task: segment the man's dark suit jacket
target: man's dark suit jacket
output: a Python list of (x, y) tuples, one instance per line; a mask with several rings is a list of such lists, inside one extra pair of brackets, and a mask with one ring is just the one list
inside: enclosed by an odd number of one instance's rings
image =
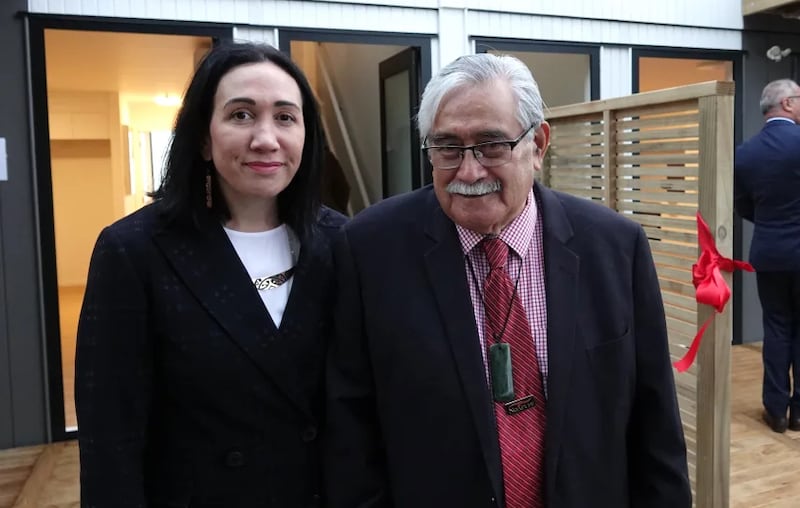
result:
[(198, 226), (166, 223), (153, 204), (104, 229), (95, 246), (79, 325), (75, 390), (79, 428), (82, 507), (300, 508), (320, 505), (320, 461), (317, 436), (322, 416), (324, 351), (332, 322), (333, 273), (330, 238), (343, 222), (342, 215), (323, 209), (312, 240), (303, 243), (282, 325), (277, 329), (220, 224), (210, 218)]
[[(329, 507), (470, 508), (504, 506), (500, 455), (492, 402), (484, 370), (462, 250), (454, 224), (442, 211), (430, 187), (374, 205), (345, 226), (333, 251), (340, 279), (337, 304), (337, 333), (329, 352), (325, 485)], [(534, 189), (543, 222), (549, 368), (545, 469), (548, 508), (687, 508), (692, 506), (685, 447), (669, 357), (662, 302), (647, 239), (640, 227), (607, 208), (536, 185)]]
[(734, 205), (737, 213), (755, 224), (749, 260), (757, 271), (800, 271), (800, 126), (783, 120), (774, 120), (766, 123), (758, 134), (738, 147), (735, 154), (734, 185)]

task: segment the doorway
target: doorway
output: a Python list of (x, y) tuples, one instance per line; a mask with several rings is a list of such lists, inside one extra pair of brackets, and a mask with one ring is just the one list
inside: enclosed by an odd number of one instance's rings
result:
[[(431, 183), (431, 174), (422, 155), (414, 118), (421, 90), (430, 78), (431, 69), (430, 37), (399, 34), (372, 34), (344, 31), (287, 30), (280, 33), (280, 49), (287, 51), (306, 75), (320, 102), (323, 124), (339, 178), (347, 188), (347, 212), (355, 213), (386, 197)], [(327, 164), (324, 172), (326, 186), (330, 186), (333, 177)]]
[[(636, 93), (715, 80), (724, 81), (731, 81), (736, 84), (734, 100), (734, 147), (742, 143), (742, 125), (743, 95), (742, 91), (743, 53), (735, 51), (722, 51), (644, 48), (634, 48), (632, 52), (632, 92)], [(736, 270), (733, 275), (732, 293), (733, 321), (733, 344), (742, 344), (744, 337), (752, 337), (756, 334), (745, 331), (754, 329), (753, 308), (759, 306), (749, 298), (747, 308), (748, 316), (744, 315), (743, 297), (745, 293), (755, 295), (755, 278)], [(738, 215), (734, 214), (733, 223), (734, 237), (738, 238), (749, 233), (750, 225), (744, 223)], [(742, 259), (742, 243), (738, 239), (734, 244), (733, 259)]]
[(33, 16), (29, 25), (40, 247), (51, 434), (54, 441), (75, 437), (77, 429), (73, 395), (75, 339), (91, 253), (101, 229), (150, 202), (147, 193), (159, 184), (160, 165), (156, 171), (154, 162), (163, 146), (153, 142), (158, 133), (170, 132), (179, 102), (196, 62), (217, 39), (232, 37), (228, 27), (202, 27), (125, 23), (99, 23), (85, 19)]

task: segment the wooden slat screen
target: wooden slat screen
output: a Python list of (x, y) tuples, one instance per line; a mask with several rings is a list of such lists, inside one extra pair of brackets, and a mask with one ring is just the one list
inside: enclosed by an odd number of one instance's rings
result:
[[(733, 84), (728, 82), (709, 82), (626, 97), (555, 108), (546, 115), (551, 128), (551, 142), (540, 179), (552, 188), (597, 201), (641, 224), (649, 240), (657, 270), (665, 308), (671, 358), (676, 360), (683, 356), (709, 311), (696, 303), (691, 269), (698, 255), (695, 215), (699, 209), (713, 231), (717, 232), (718, 247), (723, 255), (730, 256), (731, 240), (732, 205), (730, 192), (725, 191), (732, 183), (732, 134)], [(687, 443), (690, 473), (696, 506), (715, 508), (727, 507), (729, 481), (728, 446), (730, 409), (727, 379), (729, 375), (730, 309), (725, 310), (708, 330), (696, 362), (686, 373), (675, 372), (676, 390)]]

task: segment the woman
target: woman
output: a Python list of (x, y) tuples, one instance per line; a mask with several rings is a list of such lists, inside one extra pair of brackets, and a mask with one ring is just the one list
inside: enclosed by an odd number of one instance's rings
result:
[(95, 245), (78, 332), (75, 394), (79, 426), (82, 507), (305, 507), (319, 505), (317, 430), (320, 424), (323, 357), (330, 317), (332, 283), (330, 239), (345, 217), (319, 206), (320, 167), (324, 142), (314, 95), (304, 75), (285, 55), (270, 47), (251, 44), (230, 44), (214, 47), (201, 63), (191, 81), (177, 117), (164, 180), (154, 203), (104, 229)]

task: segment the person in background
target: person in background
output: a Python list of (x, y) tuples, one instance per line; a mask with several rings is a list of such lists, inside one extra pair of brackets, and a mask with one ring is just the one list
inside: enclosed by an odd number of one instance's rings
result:
[(480, 54), (461, 57), (443, 68), (426, 86), (418, 116), (419, 131), (433, 171), (433, 185), (374, 204), (345, 225), (333, 248), (338, 277), (336, 333), (329, 350), (325, 462), (326, 498), (329, 508), (501, 508), (689, 508), (692, 504), (684, 437), (680, 421), (659, 286), (647, 239), (639, 225), (603, 206), (548, 189), (533, 179), (543, 162), (550, 135), (538, 87), (526, 65), (511, 56)]
[(324, 140), (314, 96), (305, 77), (286, 55), (266, 45), (227, 43), (210, 49), (192, 78), (176, 120), (164, 182), (155, 194), (155, 202), (102, 230), (94, 249), (78, 328), (75, 390), (79, 430), (81, 503), (83, 507), (303, 508), (320, 504), (320, 462), (317, 437), (322, 413), (324, 351), (331, 323), (331, 309), (334, 283), (330, 239), (345, 219), (318, 204)]
[(736, 149), (734, 172), (734, 206), (737, 213), (755, 225), (748, 259), (756, 271), (757, 290), (762, 309), (763, 331), (763, 363), (764, 371), (762, 395), (764, 421), (774, 432), (800, 431), (800, 315), (800, 125), (800, 86), (792, 80), (782, 79), (767, 84), (762, 93), (760, 107), (766, 121), (761, 131)]

